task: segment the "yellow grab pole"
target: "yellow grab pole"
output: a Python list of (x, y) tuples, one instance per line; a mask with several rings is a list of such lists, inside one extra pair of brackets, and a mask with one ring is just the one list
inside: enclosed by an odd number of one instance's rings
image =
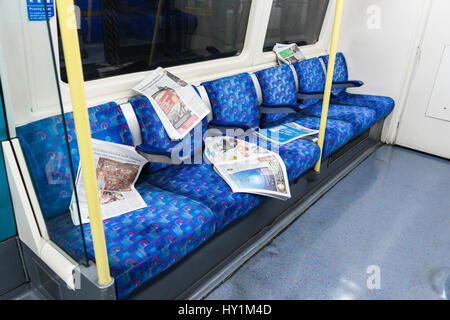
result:
[(66, 67), (73, 108), (73, 113), (77, 138), (85, 188), (87, 199), (93, 244), (98, 275), (98, 283), (103, 286), (109, 284), (111, 280), (101, 212), (91, 138), (91, 132), (84, 92), (84, 81), (78, 37), (75, 12), (73, 0), (57, 0), (57, 9)]
[(323, 102), (320, 125), (319, 133), (318, 144), (321, 150), (321, 155), (319, 160), (316, 164), (314, 168), (315, 172), (320, 172), (323, 151), (323, 147), (328, 114), (328, 110), (329, 106), (334, 72), (335, 63), (341, 23), (343, 7), (344, 0), (337, 0), (335, 14), (330, 50), (329, 59), (327, 70), (326, 83), (324, 94)]

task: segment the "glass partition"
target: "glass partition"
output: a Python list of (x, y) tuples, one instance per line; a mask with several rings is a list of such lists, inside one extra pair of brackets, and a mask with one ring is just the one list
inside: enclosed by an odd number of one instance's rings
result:
[[(75, 0), (79, 17), (78, 21), (79, 35), (85, 79), (86, 81), (118, 75), (154, 69), (159, 66), (167, 67), (239, 55), (243, 48), (252, 0), (121, 0)], [(64, 56), (60, 50), (61, 80), (67, 82), (64, 60)]]
[[(72, 219), (80, 213), (71, 209), (73, 203), (77, 201), (77, 194), (74, 188), (74, 181), (79, 163), (77, 143), (72, 114), (64, 111), (60, 90), (53, 42), (55, 38), (50, 32), (50, 24), (56, 18), (52, 0), (44, 4), (40, 1), (0, 2), (0, 44), (1, 76), (4, 91), (7, 95), (8, 122), (14, 126), (15, 135), (19, 141), (27, 167), (20, 170), (28, 170), (40, 208), (35, 208), (34, 215), (42, 215), (46, 225), (46, 230), (40, 230), (44, 238), (48, 232), (48, 237), (75, 260), (81, 263), (87, 263), (86, 241), (90, 238), (87, 225), (75, 225)], [(33, 198), (33, 189), (28, 191)], [(44, 5), (48, 6), (46, 11)]]
[(271, 51), (276, 43), (296, 43), (300, 46), (313, 44), (318, 41), (325, 16), (328, 6), (330, 0), (273, 0), (272, 8), (264, 46), (264, 51)]

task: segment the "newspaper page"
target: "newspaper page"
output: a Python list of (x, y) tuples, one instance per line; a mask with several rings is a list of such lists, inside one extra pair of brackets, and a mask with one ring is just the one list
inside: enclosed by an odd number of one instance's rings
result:
[(205, 156), (213, 164), (216, 171), (227, 183), (231, 188), (234, 193), (251, 193), (286, 200), (291, 197), (286, 168), (284, 163), (280, 156), (275, 153), (239, 139), (228, 137), (207, 137), (205, 144)]
[[(133, 147), (92, 139), (92, 144), (93, 148), (101, 210), (103, 220), (115, 217), (128, 212), (143, 208), (147, 206), (145, 202), (139, 193), (135, 188), (135, 183), (138, 178), (143, 166), (147, 163), (147, 160), (136, 152)], [(86, 195), (81, 167), (80, 164), (76, 179), (76, 185), (78, 197), (78, 202), (81, 218), (81, 224), (89, 223), (89, 216)], [(73, 194), (70, 207), (72, 219), (75, 226), (80, 224), (78, 213), (76, 209), (77, 203)]]
[(277, 56), (277, 58), (280, 64), (293, 64), (300, 61), (305, 60), (305, 57), (301, 50), (295, 43), (291, 44), (282, 44), (276, 43), (273, 49)]
[(209, 114), (210, 110), (196, 92), (193, 87), (161, 67), (154, 71), (144, 80), (132, 89), (145, 96), (150, 100), (167, 133), (171, 140), (180, 140), (185, 136), (199, 123)]
[(313, 130), (302, 126), (294, 122), (292, 122), (265, 129), (260, 129), (255, 132), (256, 135), (268, 141), (282, 145), (287, 144), (295, 140), (300, 139), (311, 136), (317, 135), (319, 132), (319, 130)]

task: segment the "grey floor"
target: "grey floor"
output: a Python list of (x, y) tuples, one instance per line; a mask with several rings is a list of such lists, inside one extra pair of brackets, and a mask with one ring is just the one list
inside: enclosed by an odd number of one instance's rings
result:
[(383, 146), (331, 190), (287, 229), (237, 271), (234, 275), (210, 294), (208, 299), (441, 299), (448, 295), (450, 280), (450, 161), (433, 157), (398, 147)]

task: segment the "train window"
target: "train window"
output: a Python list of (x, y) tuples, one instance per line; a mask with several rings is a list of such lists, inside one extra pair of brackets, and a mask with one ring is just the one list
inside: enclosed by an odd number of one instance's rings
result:
[(276, 43), (296, 43), (300, 46), (312, 44), (316, 43), (319, 38), (322, 26), (328, 6), (329, 0), (274, 0), (272, 6), (270, 18), (264, 46), (264, 51), (270, 51)]
[[(166, 67), (239, 55), (243, 48), (251, 4), (251, 0), (121, 0), (74, 0), (79, 9), (79, 36), (85, 80), (91, 80), (124, 74), (154, 69), (158, 66)], [(61, 79), (67, 83), (63, 53), (60, 52)]]

